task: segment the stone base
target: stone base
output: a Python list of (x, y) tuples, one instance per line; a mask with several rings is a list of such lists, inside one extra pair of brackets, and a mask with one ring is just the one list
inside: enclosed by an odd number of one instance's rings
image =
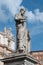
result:
[(4, 65), (37, 65), (39, 62), (35, 59), (29, 55), (25, 54), (14, 54), (14, 56), (7, 58), (1, 60), (4, 62)]

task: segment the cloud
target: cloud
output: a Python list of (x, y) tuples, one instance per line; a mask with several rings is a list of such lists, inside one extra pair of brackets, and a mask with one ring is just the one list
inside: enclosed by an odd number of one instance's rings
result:
[[(8, 21), (8, 19), (11, 19), (12, 21), (12, 15), (14, 18), (14, 15), (18, 12), (21, 7), (24, 7), (19, 5), (21, 4), (23, 0), (3, 0), (5, 1), (1, 0), (0, 1), (0, 21), (4, 22), (2, 21)], [(26, 12), (27, 20), (31, 23), (32, 22), (36, 22), (40, 21), (43, 22), (43, 13), (42, 11), (41, 13), (39, 9), (35, 9), (34, 12), (34, 13), (31, 11), (26, 10)], [(7, 12), (8, 12), (8, 13), (7, 14)]]
[(41, 11), (39, 9), (35, 9), (34, 12), (34, 14), (32, 11), (28, 11), (28, 9), (26, 12), (27, 18), (30, 23), (35, 22), (40, 22), (38, 21), (43, 22), (43, 12), (39, 12)]
[[(33, 11), (28, 11), (27, 9), (26, 13), (27, 19), (29, 21), (26, 21), (32, 25), (30, 25), (30, 34), (32, 39), (33, 37), (34, 36), (39, 35), (43, 33), (43, 12), (40, 11), (40, 9), (36, 9)], [(30, 23), (34, 23), (32, 24)]]
[[(20, 7), (20, 5), (22, 2), (22, 0), (3, 0), (5, 1), (1, 0), (0, 1), (0, 21), (4, 22), (2, 21), (7, 21), (9, 20), (6, 20), (10, 18), (11, 20), (11, 16), (13, 16), (13, 18), (16, 12), (17, 12), (19, 7)], [(8, 15), (7, 13), (8, 11)]]

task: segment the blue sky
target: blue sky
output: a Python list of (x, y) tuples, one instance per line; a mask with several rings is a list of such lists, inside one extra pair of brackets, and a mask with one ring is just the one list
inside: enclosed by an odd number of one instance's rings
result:
[(43, 50), (43, 0), (0, 0), (0, 31), (3, 31), (4, 27), (8, 28), (11, 27), (12, 29), (12, 31), (15, 37), (16, 37), (16, 28), (14, 18), (15, 14), (18, 13), (21, 7), (25, 7), (26, 9), (27, 23), (26, 21), (27, 29), (30, 30), (31, 44), (31, 51), (34, 50)]

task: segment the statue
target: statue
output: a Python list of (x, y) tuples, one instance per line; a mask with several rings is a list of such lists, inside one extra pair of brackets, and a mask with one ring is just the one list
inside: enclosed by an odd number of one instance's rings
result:
[(17, 36), (16, 36), (17, 48), (19, 51), (24, 51), (25, 53), (26, 49), (26, 19), (25, 12), (25, 8), (21, 8), (20, 11), (20, 13), (15, 15), (16, 26)]
[(15, 15), (16, 27), (18, 28), (22, 26), (24, 26), (24, 22), (26, 22), (26, 16), (24, 15), (25, 13), (25, 9), (21, 9), (19, 14), (17, 14)]

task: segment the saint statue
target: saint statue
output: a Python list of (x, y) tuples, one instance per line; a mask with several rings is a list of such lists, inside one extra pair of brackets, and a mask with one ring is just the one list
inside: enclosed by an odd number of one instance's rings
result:
[(26, 19), (25, 12), (25, 8), (21, 8), (20, 11), (21, 12), (15, 15), (16, 27), (17, 34), (15, 35), (17, 35), (16, 38), (17, 45), (17, 49), (21, 51), (25, 51), (26, 49)]

